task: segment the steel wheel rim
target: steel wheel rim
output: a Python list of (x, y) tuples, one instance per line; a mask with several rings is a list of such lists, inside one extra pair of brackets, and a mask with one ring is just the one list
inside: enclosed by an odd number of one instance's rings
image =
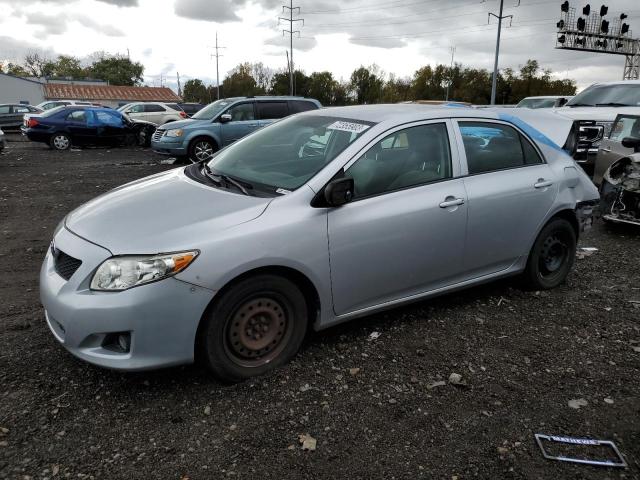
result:
[(541, 250), (539, 264), (539, 269), (542, 277), (545, 278), (556, 275), (563, 267), (568, 259), (569, 249), (566, 240), (562, 238), (562, 236), (557, 233), (548, 236), (543, 243)]
[(206, 160), (210, 159), (213, 154), (213, 148), (210, 143), (205, 141), (201, 141), (196, 144), (194, 148), (195, 155), (198, 160)]
[(61, 136), (58, 136), (54, 137), (54, 144), (57, 149), (61, 149), (62, 150), (68, 148), (69, 144), (69, 139), (65, 136), (59, 135)]
[(286, 307), (281, 301), (265, 296), (258, 296), (242, 302), (235, 311), (228, 322), (225, 331), (225, 349), (231, 360), (236, 364), (243, 367), (258, 367), (269, 363), (279, 355), (286, 345), (291, 335), (291, 320)]

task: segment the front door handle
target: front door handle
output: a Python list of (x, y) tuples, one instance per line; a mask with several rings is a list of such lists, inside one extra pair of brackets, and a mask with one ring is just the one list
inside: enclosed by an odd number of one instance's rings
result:
[(456, 198), (452, 196), (447, 196), (444, 201), (439, 204), (440, 209), (441, 208), (447, 208), (456, 206), (463, 205), (465, 202), (463, 198)]
[(553, 183), (552, 181), (548, 181), (543, 178), (539, 178), (535, 184), (534, 183), (534, 188), (539, 189), (548, 187), (554, 184)]

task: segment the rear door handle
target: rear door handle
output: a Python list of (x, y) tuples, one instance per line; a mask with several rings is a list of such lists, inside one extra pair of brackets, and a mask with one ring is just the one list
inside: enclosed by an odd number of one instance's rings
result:
[(439, 204), (440, 209), (441, 208), (447, 208), (455, 206), (463, 205), (465, 202), (463, 198), (455, 198), (451, 196), (447, 196), (445, 200)]
[(534, 188), (539, 189), (548, 187), (554, 184), (553, 183), (552, 181), (548, 181), (543, 178), (539, 178), (535, 184), (534, 183)]

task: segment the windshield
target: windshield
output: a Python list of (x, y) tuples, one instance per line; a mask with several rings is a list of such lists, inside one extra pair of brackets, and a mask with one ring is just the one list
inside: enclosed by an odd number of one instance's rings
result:
[(550, 108), (555, 105), (556, 99), (554, 98), (525, 98), (517, 104), (517, 108), (530, 108), (534, 109), (539, 108)]
[(210, 104), (196, 113), (191, 117), (194, 119), (211, 120), (223, 110), (237, 100), (237, 98), (231, 98), (229, 99), (224, 99), (218, 100)]
[(260, 130), (222, 151), (208, 163), (214, 174), (220, 174), (253, 184), (259, 184), (271, 189), (294, 190), (305, 183), (343, 151), (374, 124), (369, 122), (334, 117), (302, 114), (286, 118)]
[(586, 89), (567, 103), (567, 106), (596, 106), (601, 105), (606, 106), (610, 105), (617, 106), (640, 106), (640, 84), (617, 84), (615, 85), (595, 85)]

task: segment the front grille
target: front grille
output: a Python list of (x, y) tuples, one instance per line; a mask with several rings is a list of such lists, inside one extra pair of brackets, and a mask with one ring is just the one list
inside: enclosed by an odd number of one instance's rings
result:
[(70, 256), (58, 249), (54, 249), (53, 253), (54, 257), (54, 266), (55, 270), (60, 276), (66, 280), (69, 280), (71, 277), (78, 269), (82, 263), (82, 261)]
[(154, 142), (155, 141), (159, 141), (161, 139), (165, 132), (165, 130), (157, 129), (156, 130), (152, 138)]

